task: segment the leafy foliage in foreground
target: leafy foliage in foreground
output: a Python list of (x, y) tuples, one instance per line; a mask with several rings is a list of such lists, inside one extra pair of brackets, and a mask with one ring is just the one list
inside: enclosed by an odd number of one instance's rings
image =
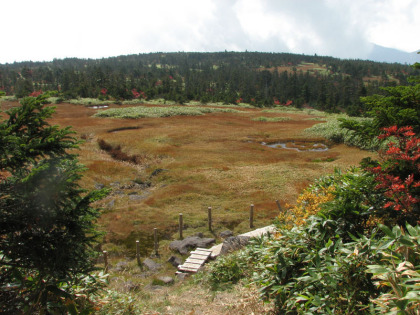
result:
[(352, 237), (351, 241), (345, 242), (337, 235), (333, 235), (335, 225), (334, 221), (315, 216), (309, 219), (306, 225), (289, 230), (280, 229), (280, 236), (266, 241), (266, 247), (260, 251), (259, 262), (255, 267), (254, 278), (261, 286), (262, 298), (276, 300), (277, 314), (381, 314), (399, 311), (403, 314), (416, 314), (420, 311), (419, 296), (419, 281), (420, 228), (407, 225), (405, 230), (397, 226), (392, 229), (380, 224), (380, 230), (370, 236)]
[(383, 313), (400, 312), (404, 314), (419, 314), (420, 308), (420, 226), (414, 227), (408, 224), (405, 229), (395, 226), (392, 230), (386, 226), (382, 225), (380, 227), (385, 234), (385, 237), (379, 241), (376, 247), (376, 253), (380, 259), (377, 264), (369, 265), (367, 272), (373, 275), (372, 280), (378, 280), (373, 283), (379, 288), (382, 288), (382, 294), (372, 300), (378, 313)]
[[(334, 174), (323, 177), (303, 192), (291, 215), (300, 225), (290, 226), (290, 216), (287, 212), (279, 217), (279, 229), (274, 238), (265, 239), (262, 246), (247, 248), (248, 257), (241, 261), (258, 261), (253, 266), (254, 280), (261, 287), (260, 291), (263, 298), (275, 301), (277, 314), (418, 314), (420, 310), (419, 296), (420, 272), (420, 228), (418, 224), (418, 158), (418, 139), (410, 128), (393, 128), (385, 129), (384, 139), (391, 135), (396, 136), (395, 143), (389, 143), (389, 149), (380, 161), (365, 161), (364, 165), (374, 165), (374, 173), (371, 166), (365, 170), (354, 168), (344, 173), (337, 170)], [(211, 271), (217, 274), (223, 273), (228, 276), (234, 269), (234, 262)], [(403, 184), (409, 194), (399, 194)], [(411, 179), (400, 183), (398, 177)], [(295, 219), (301, 216), (303, 223)], [(224, 277), (218, 276), (219, 281), (223, 281)], [(390, 228), (382, 223), (395, 226)]]
[[(5, 113), (10, 117), (0, 123), (0, 302), (0, 312), (11, 313), (25, 313), (76, 312), (78, 307), (89, 311), (92, 307), (88, 296), (96, 291), (102, 282), (91, 274), (93, 270), (94, 246), (100, 235), (93, 224), (100, 213), (89, 205), (106, 195), (106, 190), (87, 192), (78, 185), (83, 167), (79, 164), (75, 155), (67, 150), (77, 148), (78, 143), (69, 128), (60, 129), (56, 126), (50, 126), (46, 120), (53, 114), (53, 108), (43, 106), (44, 96), (24, 98), (20, 107), (13, 108)], [(90, 288), (82, 289), (83, 283)]]
[[(294, 216), (303, 215), (306, 219), (301, 226), (296, 225), (290, 228), (289, 223), (283, 224), (284, 215), (280, 217), (277, 233), (273, 236), (254, 241), (251, 246), (242, 251), (213, 264), (208, 271), (207, 280), (211, 287), (218, 289), (241, 278), (251, 278), (259, 285), (262, 299), (275, 300), (277, 314), (381, 314), (398, 310), (403, 311), (405, 306), (408, 314), (416, 314), (420, 309), (418, 298), (420, 239), (420, 226), (412, 226), (408, 224), (403, 228), (395, 225), (393, 230), (378, 222), (385, 222), (389, 220), (387, 212), (395, 210), (383, 209), (386, 199), (381, 190), (375, 191), (375, 175), (354, 167), (346, 173), (338, 171), (319, 180), (301, 195), (301, 201), (292, 212)], [(306, 216), (306, 211), (313, 216)], [(320, 197), (315, 197), (318, 192)]]

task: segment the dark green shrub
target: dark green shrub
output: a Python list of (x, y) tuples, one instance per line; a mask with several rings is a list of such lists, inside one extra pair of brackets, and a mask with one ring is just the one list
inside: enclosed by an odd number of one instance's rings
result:
[[(44, 313), (62, 313), (76, 309), (76, 305), (82, 309), (89, 308), (89, 303), (75, 295), (86, 277), (91, 278), (94, 283), (96, 278), (89, 276), (94, 269), (95, 252), (93, 248), (101, 234), (96, 229), (95, 220), (99, 215), (98, 209), (91, 207), (91, 203), (106, 195), (106, 190), (87, 192), (78, 185), (83, 169), (75, 155), (68, 153), (69, 149), (77, 148), (78, 143), (68, 128), (60, 129), (56, 126), (50, 126), (46, 121), (53, 114), (53, 108), (43, 106), (44, 95), (37, 98), (29, 97), (22, 99), (20, 107), (15, 107), (6, 112), (9, 117), (0, 123), (0, 200), (0, 313), (25, 313), (29, 314)], [(94, 292), (97, 287), (91, 283), (91, 288)]]
[(243, 250), (219, 257), (216, 261), (208, 265), (206, 272), (202, 275), (204, 283), (208, 284), (213, 290), (220, 290), (228, 288), (233, 284), (235, 284), (242, 279), (250, 277), (250, 261), (251, 257), (249, 251), (245, 249)]

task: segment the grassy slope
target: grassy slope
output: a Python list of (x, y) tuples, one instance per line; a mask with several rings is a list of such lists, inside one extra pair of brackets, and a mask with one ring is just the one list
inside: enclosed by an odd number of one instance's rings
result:
[[(258, 109), (243, 109), (238, 113), (213, 113), (200, 116), (130, 119), (97, 118), (92, 116), (97, 110), (64, 104), (58, 106), (53, 122), (63, 126), (72, 125), (78, 133), (87, 139), (80, 152), (81, 160), (89, 169), (84, 180), (84, 185), (90, 189), (97, 183), (110, 184), (117, 181), (124, 185), (136, 179), (148, 180), (151, 173), (158, 167), (166, 170), (151, 179), (153, 184), (146, 199), (139, 202), (129, 201), (127, 195), (116, 195), (109, 197), (116, 200), (114, 208), (102, 216), (101, 223), (109, 233), (108, 237), (124, 239), (133, 231), (152, 231), (154, 227), (167, 231), (166, 236), (175, 238), (178, 214), (182, 211), (187, 228), (185, 235), (206, 231), (207, 206), (212, 206), (216, 233), (228, 228), (237, 233), (246, 231), (249, 204), (255, 204), (257, 213), (256, 227), (270, 223), (278, 211), (274, 202), (277, 198), (284, 204), (293, 202), (300, 191), (314, 179), (323, 174), (332, 172), (335, 167), (343, 168), (356, 164), (369, 153), (340, 145), (325, 152), (300, 152), (263, 147), (260, 142), (272, 142), (280, 140), (303, 139), (308, 136), (302, 131), (319, 122), (311, 119), (316, 116), (303, 113), (283, 112), (263, 113)], [(137, 165), (116, 161), (98, 147), (96, 141), (99, 137), (114, 145), (120, 145), (124, 152), (143, 156), (143, 164)], [(268, 122), (252, 120), (260, 116), (288, 118), (279, 122)], [(140, 127), (109, 133), (109, 130), (123, 127)], [(315, 162), (333, 158), (333, 162)]]
[[(112, 183), (128, 184), (135, 180), (151, 180), (152, 184), (146, 199), (138, 201), (130, 200), (126, 189), (122, 195), (113, 194), (101, 203), (105, 205), (114, 199), (114, 206), (103, 213), (99, 223), (107, 233), (103, 248), (111, 252), (111, 264), (115, 264), (128, 254), (127, 249), (134, 251), (135, 237), (149, 241), (155, 227), (159, 229), (161, 256), (159, 260), (165, 267), (160, 275), (173, 275), (175, 269), (165, 262), (171, 254), (168, 248), (169, 240), (177, 238), (178, 213), (183, 212), (186, 226), (184, 237), (201, 231), (207, 236), (216, 236), (225, 229), (231, 229), (237, 234), (248, 230), (248, 209), (252, 202), (256, 208), (256, 228), (269, 224), (277, 215), (275, 200), (279, 199), (282, 204), (293, 203), (300, 191), (320, 175), (332, 172), (335, 167), (345, 168), (350, 165), (354, 165), (370, 153), (341, 145), (333, 147), (327, 152), (298, 152), (291, 150), (274, 149), (262, 146), (260, 142), (273, 142), (281, 140), (304, 139), (309, 136), (303, 130), (321, 121), (313, 120), (322, 117), (299, 112), (263, 112), (258, 109), (241, 109), (241, 113), (213, 113), (200, 116), (180, 116), (161, 118), (125, 119), (99, 118), (93, 116), (97, 111), (93, 109), (69, 104), (59, 104), (52, 123), (64, 126), (71, 125), (85, 141), (80, 152), (80, 161), (89, 168), (82, 184), (91, 190), (97, 182), (108, 186)], [(197, 300), (190, 305), (180, 304), (170, 295), (166, 300), (151, 298), (148, 290), (143, 290), (146, 307), (152, 309), (158, 307), (164, 312), (166, 307), (192, 309), (209, 303), (208, 293), (200, 291)], [(108, 154), (98, 148), (97, 139), (103, 139), (114, 145), (120, 145), (124, 152), (143, 156), (142, 164), (138, 165), (113, 160)], [(139, 274), (139, 269), (131, 259), (129, 271), (113, 272), (114, 280), (110, 286), (118, 290), (123, 290), (123, 283), (128, 279), (143, 286), (150, 282), (150, 278), (138, 277), (132, 274)], [(183, 289), (175, 285), (169, 292), (181, 300), (195, 291), (192, 284)], [(207, 231), (207, 206), (213, 206), (214, 235)], [(232, 293), (226, 293), (226, 299), (234, 300), (242, 289), (241, 285)], [(260, 116), (283, 119), (278, 122), (254, 121)], [(158, 175), (150, 178), (151, 173), (158, 168), (166, 169)], [(108, 133), (109, 130), (123, 127), (139, 127)], [(226, 305), (217, 309), (221, 315), (228, 311)], [(222, 298), (214, 297), (213, 306), (220, 302)]]

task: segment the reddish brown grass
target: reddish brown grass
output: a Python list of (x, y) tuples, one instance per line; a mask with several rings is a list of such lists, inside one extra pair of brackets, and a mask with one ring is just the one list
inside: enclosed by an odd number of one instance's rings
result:
[[(92, 117), (96, 110), (76, 105), (59, 104), (51, 122), (64, 127), (70, 125), (81, 135), (85, 133), (86, 142), (81, 146), (80, 159), (88, 168), (82, 183), (84, 187), (93, 188), (95, 183), (102, 183), (108, 186), (115, 181), (123, 185), (137, 179), (150, 180), (152, 185), (148, 190), (148, 198), (139, 201), (129, 200), (126, 190), (123, 195), (112, 195), (100, 204), (104, 205), (114, 198), (115, 204), (113, 208), (104, 212), (100, 219), (100, 223), (113, 239), (124, 239), (134, 231), (152, 231), (154, 227), (174, 231), (177, 225), (178, 215), (182, 211), (187, 227), (183, 235), (206, 231), (207, 207), (213, 206), (214, 236), (223, 229), (232, 228), (235, 233), (246, 232), (250, 203), (256, 204), (256, 227), (270, 224), (278, 213), (275, 199), (280, 200), (281, 204), (293, 204), (300, 191), (321, 175), (331, 173), (336, 167), (343, 168), (358, 164), (361, 159), (372, 154), (342, 145), (331, 147), (327, 152), (301, 152), (264, 147), (259, 142), (271, 142), (290, 140), (318, 140), (305, 138), (303, 130), (317, 123), (304, 114), (277, 114), (263, 113), (258, 109), (247, 109), (239, 113), (210, 114), (202, 116), (186, 117), (153, 118), (134, 120), (98, 118)], [(113, 158), (98, 146), (98, 138), (108, 145), (110, 150), (122, 152), (129, 157), (138, 156), (143, 158), (140, 165), (136, 164), (137, 160)], [(286, 116), (292, 119), (277, 123), (252, 121), (256, 117), (268, 115)], [(166, 170), (151, 178), (152, 172), (158, 168)], [(327, 162), (329, 156), (335, 160)]]

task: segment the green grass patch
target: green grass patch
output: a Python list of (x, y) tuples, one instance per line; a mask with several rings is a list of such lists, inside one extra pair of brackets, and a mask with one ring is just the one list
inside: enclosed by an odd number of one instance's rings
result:
[(336, 160), (335, 158), (331, 157), (325, 157), (327, 158), (322, 158), (314, 159), (311, 161), (317, 163), (324, 162), (332, 162)]
[(302, 109), (290, 106), (279, 106), (274, 108), (262, 110), (262, 112), (269, 113), (300, 113), (310, 115), (318, 116), (322, 116), (329, 115), (326, 113), (318, 110), (312, 109), (308, 109), (306, 108)]
[(185, 105), (190, 106), (212, 106), (219, 107), (238, 108), (254, 108), (254, 106), (247, 103), (230, 104), (226, 104), (222, 102), (209, 102), (204, 104), (198, 101), (190, 101), (186, 103), (185, 104)]
[[(342, 115), (329, 115), (327, 118), (327, 122), (323, 123), (317, 124), (305, 130), (305, 134), (306, 133), (312, 136), (319, 137), (323, 137), (331, 141), (338, 143), (343, 143), (350, 146), (355, 146), (367, 150), (372, 150), (377, 147), (379, 143), (378, 139), (374, 138), (367, 142), (359, 136), (356, 135), (354, 131), (344, 128), (340, 127), (340, 121), (337, 119), (341, 117), (350, 118), (346, 115), (340, 114)], [(371, 118), (352, 117), (352, 119), (362, 122), (367, 120), (371, 120)]]
[(170, 100), (166, 100), (162, 98), (157, 98), (159, 99), (155, 99), (147, 100), (146, 104), (157, 105), (173, 105), (177, 104), (177, 102)]
[(18, 99), (14, 96), (0, 96), (0, 101), (17, 101)]
[(279, 122), (288, 121), (292, 119), (289, 117), (267, 117), (261, 116), (252, 119), (253, 121), (270, 122)]
[(116, 102), (112, 101), (103, 100), (105, 101), (103, 101), (96, 98), (80, 98), (76, 99), (71, 99), (67, 101), (68, 103), (76, 105), (91, 106), (108, 105), (113, 104)]
[(97, 117), (102, 117), (125, 118), (157, 118), (161, 117), (182, 116), (194, 116), (217, 112), (231, 113), (240, 112), (234, 109), (220, 108), (197, 107), (183, 106), (155, 107), (136, 106), (138, 107), (119, 108), (115, 108), (101, 111), (94, 115)]
[(49, 97), (46, 99), (49, 104), (58, 104), (62, 102), (63, 102), (64, 99), (61, 97), (52, 96), (50, 97)]
[(131, 99), (133, 100), (128, 100), (122, 101), (121, 105), (136, 105), (143, 104), (146, 102), (142, 99)]

